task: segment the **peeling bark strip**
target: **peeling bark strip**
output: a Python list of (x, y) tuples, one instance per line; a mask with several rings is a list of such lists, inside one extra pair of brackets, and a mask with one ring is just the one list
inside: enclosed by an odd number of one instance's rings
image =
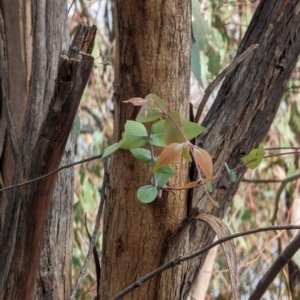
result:
[[(259, 44), (258, 48), (235, 69), (225, 80), (212, 107), (204, 120), (203, 125), (206, 129), (205, 133), (198, 138), (197, 144), (207, 150), (212, 156), (214, 163), (214, 174), (226, 173), (223, 163), (227, 162), (231, 169), (242, 163), (239, 158), (262, 142), (271, 125), (283, 96), (287, 83), (296, 64), (300, 53), (300, 0), (262, 0), (259, 5), (254, 15), (239, 49), (238, 54), (244, 51), (253, 44)], [(186, 299), (199, 269), (203, 265), (205, 256), (201, 256), (161, 275), (160, 282), (159, 299)], [(204, 223), (194, 220), (179, 230), (169, 245), (165, 260), (167, 261), (181, 254), (186, 255), (213, 242), (214, 233)], [(230, 202), (236, 191), (245, 172), (245, 168), (238, 171), (236, 183), (231, 182), (228, 176), (222, 177), (214, 186), (214, 191), (210, 196), (220, 204), (219, 209), (213, 207), (202, 189), (195, 190), (192, 202), (194, 210), (223, 218)]]
[[(70, 133), (79, 103), (93, 66), (94, 59), (90, 54), (92, 50), (96, 31), (95, 27), (89, 27), (82, 25), (78, 29), (85, 34), (76, 34), (77, 39), (71, 44), (70, 56), (60, 54), (59, 69), (55, 86), (53, 90), (53, 96), (45, 112), (43, 120), (37, 125), (40, 129), (36, 139), (33, 143), (32, 152), (25, 153), (23, 160), (19, 149), (22, 149), (21, 139), (13, 139), (16, 122), (9, 113), (10, 103), (3, 96), (4, 106), (3, 118), (8, 122), (6, 140), (4, 144), (4, 151), (11, 148), (15, 154), (15, 169), (11, 170), (11, 176), (5, 176), (5, 166), (1, 165), (0, 179), (4, 187), (22, 181), (35, 178), (50, 172), (58, 167), (62, 157), (68, 137)], [(56, 176), (51, 176), (42, 180), (29, 185), (6, 192), (0, 195), (1, 220), (0, 245), (0, 299), (19, 299), (32, 300), (39, 266), (39, 260), (49, 206), (54, 185), (56, 180)], [(20, 131), (26, 138), (27, 132)], [(31, 98), (26, 100), (30, 104)], [(84, 48), (88, 53), (82, 52)], [(22, 129), (16, 127), (17, 131)], [(75, 42), (77, 46), (72, 46)], [(26, 116), (30, 120), (30, 115)], [(0, 160), (5, 160), (5, 157)]]

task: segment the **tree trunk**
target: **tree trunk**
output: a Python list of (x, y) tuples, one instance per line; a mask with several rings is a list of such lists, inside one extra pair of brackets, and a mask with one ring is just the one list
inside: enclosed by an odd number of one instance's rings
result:
[[(213, 207), (203, 189), (197, 189), (194, 193), (193, 200), (193, 209), (200, 213), (211, 214), (223, 218), (229, 204), (237, 189), (246, 169), (244, 166), (237, 171), (237, 182), (231, 182), (224, 167), (226, 161), (231, 169), (241, 164), (240, 158), (263, 141), (271, 125), (283, 96), (287, 83), (297, 62), (300, 51), (300, 4), (298, 0), (283, 1), (279, 0), (262, 0), (259, 5), (254, 15), (238, 51), (238, 55), (253, 44), (260, 44), (253, 54), (241, 63), (224, 81), (216, 99), (203, 123), (207, 130), (197, 139), (197, 144), (205, 149), (212, 155), (214, 163), (214, 175), (225, 174), (213, 184), (214, 190), (210, 196), (220, 204), (219, 208)], [(198, 272), (204, 261), (205, 255), (185, 263), (181, 266), (163, 273), (160, 279), (161, 286), (158, 299), (186, 299)], [(213, 242), (214, 234), (208, 226), (200, 221), (193, 220), (188, 224), (178, 230), (167, 250), (166, 261), (181, 254), (185, 255)]]
[[(260, 44), (253, 54), (240, 64), (225, 80), (215, 101), (203, 123), (207, 130), (197, 139), (197, 144), (207, 150), (213, 156), (215, 176), (226, 172), (223, 165), (226, 161), (232, 169), (240, 164), (240, 158), (261, 142), (267, 133), (276, 113), (289, 78), (298, 58), (300, 50), (300, 5), (298, 0), (262, 0), (253, 18), (237, 54), (239, 54), (253, 44)], [(188, 254), (212, 242), (214, 234), (207, 225), (193, 219), (180, 225), (181, 221), (187, 217), (188, 204), (185, 193), (167, 194), (149, 205), (139, 203), (136, 198), (137, 188), (150, 181), (150, 174), (145, 166), (135, 161), (128, 151), (119, 150), (112, 156), (110, 178), (104, 224), (104, 239), (102, 263), (102, 277), (101, 295), (103, 299), (108, 299), (162, 263), (181, 254)], [(114, 138), (120, 140), (125, 121), (134, 118), (138, 110), (121, 102), (134, 96), (143, 97), (149, 93), (156, 93), (168, 102), (169, 109), (179, 111), (183, 118), (187, 118), (187, 113), (189, 82), (189, 58), (191, 38), (190, 29), (191, 25), (190, 5), (189, 1), (126, 1), (115, 0), (116, 15), (115, 19), (117, 28), (115, 95), (116, 104)], [(158, 278), (153, 279), (124, 297), (124, 299), (186, 299), (205, 257), (201, 256), (165, 272)], [(237, 171), (237, 183), (232, 183), (226, 175), (213, 184), (214, 188), (212, 196), (219, 204), (219, 208), (214, 207), (202, 189), (195, 190), (191, 200), (194, 214), (205, 213), (223, 217), (245, 171), (245, 166)], [(177, 186), (186, 179), (186, 166), (181, 162), (178, 166), (179, 173), (175, 180)]]
[[(116, 0), (115, 8), (116, 35), (117, 39), (115, 69), (115, 106), (114, 135), (115, 141), (119, 141), (126, 121), (134, 119), (138, 111), (130, 105), (121, 102), (135, 96), (144, 97), (149, 93), (154, 93), (165, 99), (169, 111), (174, 110), (180, 113), (183, 119), (188, 119), (190, 62), (191, 24), (190, 0), (161, 0), (157, 1), (149, 0), (134, 0), (126, 1)], [(162, 263), (166, 237), (170, 236), (186, 216), (186, 192), (164, 193), (162, 198), (149, 205), (143, 204), (138, 201), (136, 195), (138, 188), (150, 182), (151, 174), (147, 165), (138, 162), (134, 159), (129, 151), (120, 150), (111, 156), (110, 179), (105, 210), (101, 286), (101, 299), (108, 299), (131, 283), (139, 277), (156, 268)], [(157, 277), (123, 299), (156, 299), (157, 283)], [(172, 183), (178, 187), (187, 181), (187, 164), (181, 160), (176, 166), (178, 173)]]
[[(59, 166), (83, 90), (93, 65), (92, 57), (84, 53), (79, 56), (71, 51), (68, 56), (60, 53), (64, 50), (66, 54), (69, 39), (66, 32), (67, 1), (51, 2), (45, 0), (33, 2), (16, 1), (12, 6), (11, 1), (3, 0), (0, 5), (0, 81), (1, 85), (0, 104), (0, 183), (3, 188), (33, 179), (53, 171)], [(54, 175), (24, 186), (0, 192), (0, 299), (21, 299), (30, 300), (34, 298), (63, 299), (69, 296), (70, 280), (72, 205), (73, 190), (72, 183), (73, 172), (69, 170), (59, 176), (50, 207), (51, 198), (56, 179)], [(73, 154), (73, 147), (71, 141), (66, 149), (64, 162), (71, 162)], [(38, 289), (34, 290), (39, 270)], [(45, 231), (47, 217), (49, 223)], [(40, 258), (43, 243), (43, 254)]]
[[(43, 245), (39, 265), (39, 272), (36, 284), (35, 300), (40, 300), (45, 299), (49, 300), (64, 299), (69, 299), (72, 286), (71, 276), (72, 264), (73, 228), (73, 209), (74, 187), (74, 173), (73, 168), (69, 168), (58, 173), (57, 180), (53, 193), (50, 205), (49, 213), (44, 234)], [(71, 134), (66, 146), (65, 152), (60, 165), (66, 165), (74, 162), (74, 141), (73, 134)]]

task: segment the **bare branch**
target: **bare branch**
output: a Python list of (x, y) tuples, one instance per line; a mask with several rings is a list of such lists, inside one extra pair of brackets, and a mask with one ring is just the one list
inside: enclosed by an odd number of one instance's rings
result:
[(281, 181), (281, 184), (276, 194), (275, 200), (274, 211), (273, 215), (270, 221), (273, 226), (275, 222), (276, 221), (279, 208), (279, 202), (281, 194), (287, 184), (292, 181), (297, 180), (299, 177), (300, 179), (300, 173), (299, 173), (288, 177)]
[(23, 186), (45, 178), (55, 174), (64, 169), (69, 168), (73, 166), (87, 162), (98, 159), (102, 158), (102, 155), (95, 155), (95, 156), (72, 163), (61, 167), (51, 172), (39, 177), (35, 178), (31, 180), (26, 181), (22, 183), (10, 186), (0, 189), (0, 192), (6, 191), (11, 189)]
[[(204, 247), (197, 251), (186, 256), (179, 255), (175, 258), (169, 261), (160, 267), (153, 271), (142, 277), (134, 283), (126, 288), (118, 294), (114, 296), (111, 300), (116, 300), (120, 299), (125, 295), (137, 288), (142, 286), (142, 284), (161, 273), (166, 270), (174, 267), (180, 264), (184, 261), (194, 258), (206, 252), (212, 248), (225, 242), (239, 237), (256, 233), (260, 232), (276, 230), (283, 230), (300, 229), (300, 225), (283, 225), (281, 226), (272, 226), (254, 229), (227, 236), (227, 237), (222, 238), (208, 246)], [(300, 235), (298, 235), (299, 239), (300, 241)], [(298, 246), (297, 250), (300, 247)], [(300, 245), (299, 240), (298, 243)], [(259, 298), (254, 298), (257, 299)]]
[(230, 65), (226, 68), (211, 82), (207, 88), (206, 87), (205, 93), (197, 110), (197, 112), (195, 118), (195, 123), (198, 123), (200, 119), (203, 110), (211, 94), (214, 89), (230, 72), (234, 70), (237, 65), (241, 62), (260, 45), (256, 44), (253, 44), (255, 45), (252, 45), (240, 55), (233, 60)]
[(101, 119), (87, 106), (82, 104), (81, 109), (84, 110), (91, 115), (94, 120), (96, 124), (99, 129), (99, 130), (103, 130), (103, 127)]
[(275, 261), (265, 274), (260, 280), (252, 293), (249, 298), (249, 300), (256, 300), (261, 299), (261, 298), (267, 289), (268, 287), (273, 281), (285, 265), (290, 261), (293, 256), (298, 250), (300, 247), (300, 233), (297, 234), (297, 235), (281, 253), (277, 258)]
[(249, 179), (245, 178), (241, 181), (247, 183), (280, 183), (283, 181), (279, 179)]
[(104, 169), (105, 171), (102, 185), (101, 190), (101, 199), (98, 211), (97, 213), (95, 225), (92, 237), (91, 236), (89, 248), (85, 261), (77, 279), (76, 283), (72, 291), (70, 298), (70, 300), (74, 299), (79, 288), (80, 284), (88, 266), (88, 264), (92, 255), (96, 240), (100, 224), (100, 220), (102, 213), (103, 208), (105, 199), (105, 191), (108, 178), (108, 162), (109, 158), (107, 156), (104, 160)]

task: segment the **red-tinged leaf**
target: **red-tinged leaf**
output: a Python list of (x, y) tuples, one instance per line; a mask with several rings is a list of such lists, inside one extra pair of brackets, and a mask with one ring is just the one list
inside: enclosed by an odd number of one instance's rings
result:
[(155, 171), (164, 166), (168, 165), (178, 159), (181, 155), (184, 144), (173, 143), (173, 144), (168, 145), (162, 152), (157, 161), (157, 162), (153, 168), (153, 171)]
[(195, 147), (194, 148), (194, 157), (196, 162), (203, 172), (208, 180), (210, 180), (212, 176), (213, 166), (212, 160), (211, 157), (207, 151), (201, 148)]
[(188, 147), (184, 147), (182, 152), (182, 156), (181, 154), (182, 158), (183, 158), (189, 162), (192, 162), (192, 159), (189, 152), (189, 148)]
[(135, 97), (133, 98), (132, 98), (128, 100), (122, 101), (125, 103), (131, 103), (135, 106), (141, 106), (147, 102), (149, 101), (142, 98), (136, 97)]

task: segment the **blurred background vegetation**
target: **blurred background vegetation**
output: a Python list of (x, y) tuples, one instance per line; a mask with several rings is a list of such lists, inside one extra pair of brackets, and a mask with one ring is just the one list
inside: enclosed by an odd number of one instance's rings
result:
[[(257, 169), (248, 171), (245, 178), (232, 202), (225, 219), (232, 233), (238, 232), (258, 227), (271, 225), (270, 220), (274, 213), (275, 199), (282, 180), (299, 172), (299, 156), (296, 152), (300, 141), (300, 103), (299, 99), (300, 81), (299, 65), (295, 70), (275, 120), (269, 133), (264, 142), (268, 155), (287, 152), (292, 154), (281, 156), (275, 156), (265, 159)], [(113, 104), (114, 54), (115, 34), (113, 16), (113, 0), (69, 0), (68, 7), (69, 18), (68, 23), (71, 38), (78, 25), (83, 22), (97, 25), (98, 30), (93, 55), (95, 59), (95, 66), (81, 102), (74, 126), (76, 142), (76, 160), (90, 157), (101, 153), (108, 145), (112, 144), (113, 118)], [(190, 100), (196, 109), (203, 95), (203, 91), (219, 72), (231, 62), (259, 1), (252, 0), (192, 0), (193, 16), (193, 28), (191, 92)], [(95, 160), (76, 167), (74, 205), (73, 283), (75, 281), (82, 266), (88, 249), (89, 239), (85, 229), (84, 220), (87, 213), (87, 226), (92, 233), (100, 198), (100, 192), (103, 175), (103, 161)], [(252, 289), (277, 256), (292, 238), (295, 233), (270, 231), (259, 234), (246, 236), (235, 240), (237, 250), (239, 279), (239, 290), (241, 299), (247, 299)], [(299, 178), (286, 185), (279, 199), (279, 209), (275, 225), (295, 223), (300, 219)], [(230, 299), (230, 282), (227, 264), (221, 248), (219, 248), (213, 267), (210, 285), (205, 299)], [(293, 279), (286, 268), (276, 279), (265, 295), (263, 299), (292, 299), (291, 286)], [(92, 260), (75, 299), (94, 299), (96, 286), (96, 273)], [(295, 256), (291, 267), (299, 277), (300, 254)], [(102, 227), (101, 225), (96, 247), (101, 258)], [(212, 95), (203, 114), (202, 120), (216, 95), (217, 89)], [(295, 296), (295, 291), (293, 299), (300, 299)]]

